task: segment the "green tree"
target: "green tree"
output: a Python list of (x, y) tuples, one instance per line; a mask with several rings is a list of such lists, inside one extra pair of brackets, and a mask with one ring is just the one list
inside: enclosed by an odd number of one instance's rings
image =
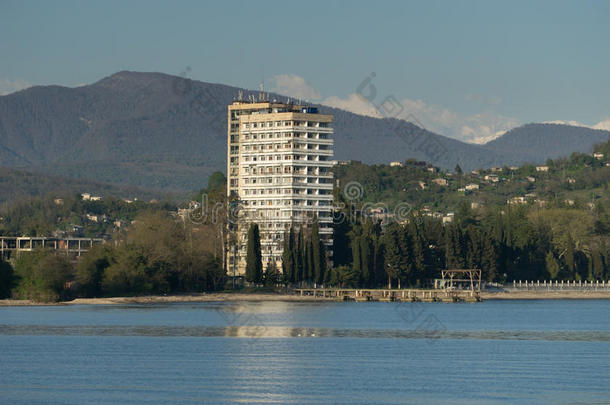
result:
[(320, 239), (319, 230), (319, 226), (318, 221), (316, 216), (313, 223), (311, 235), (312, 245), (313, 276), (314, 283), (318, 284), (322, 284), (324, 281), (324, 276), (326, 257), (325, 259), (324, 245)]
[(278, 269), (275, 260), (270, 259), (267, 263), (264, 275), (264, 284), (270, 287), (275, 286), (279, 281), (279, 277), (280, 277)]
[(7, 262), (0, 258), (0, 299), (9, 298), (11, 295), (11, 291), (14, 286), (15, 282), (14, 270), (11, 265)]
[(75, 279), (79, 292), (86, 297), (98, 297), (102, 295), (102, 280), (105, 269), (110, 266), (110, 250), (105, 246), (95, 246), (82, 256), (76, 267), (76, 272)]
[(404, 264), (404, 256), (401, 251), (400, 240), (402, 230), (401, 226), (395, 223), (391, 223), (386, 229), (386, 231), (383, 237), (383, 241), (385, 256), (385, 272), (387, 276), (388, 284), (388, 288), (391, 288), (393, 278), (394, 279), (398, 279)]
[(498, 259), (495, 242), (490, 234), (487, 234), (483, 239), (483, 248), (481, 262), (482, 277), (489, 282), (498, 281), (499, 275), (497, 263)]
[(371, 287), (372, 269), (372, 253), (371, 240), (370, 235), (363, 235), (360, 239), (360, 243), (359, 250), (361, 266), (361, 278), (363, 287)]
[(288, 234), (284, 238), (284, 246), (282, 256), (282, 264), (284, 279), (287, 284), (295, 281), (295, 264), (294, 251), (295, 237), (293, 227), (290, 227)]
[(359, 236), (354, 236), (351, 241), (351, 245), (352, 255), (353, 260), (351, 268), (354, 274), (356, 274), (359, 280), (363, 279), (362, 278), (362, 265), (360, 239), (362, 238)]
[(257, 224), (251, 224), (248, 232), (246, 266), (246, 280), (252, 283), (261, 283), (263, 275), (262, 264), (262, 256), (261, 249), (259, 228)]
[(60, 256), (51, 251), (43, 250), (29, 253), (24, 252), (20, 254), (15, 266), (15, 272), (19, 278), (19, 282), (16, 288), (17, 296), (22, 299), (29, 299), (42, 302), (50, 302), (70, 298), (69, 283), (73, 276), (73, 270), (70, 261), (64, 256)]
[(592, 258), (591, 262), (592, 272), (594, 279), (599, 280), (604, 280), (605, 276), (605, 273), (603, 256), (600, 251), (597, 249), (592, 252)]
[(123, 245), (115, 249), (112, 262), (109, 267), (105, 269), (102, 281), (102, 291), (104, 295), (113, 296), (127, 295), (149, 293), (153, 292), (153, 284), (147, 272), (146, 259), (138, 249), (132, 245)]
[(546, 270), (551, 280), (556, 280), (560, 272), (561, 267), (554, 255), (553, 252), (549, 251), (546, 256), (545, 259)]
[(572, 238), (570, 234), (568, 235), (567, 245), (564, 258), (568, 274), (570, 278), (575, 278), (576, 274), (575, 269), (575, 252), (574, 243)]

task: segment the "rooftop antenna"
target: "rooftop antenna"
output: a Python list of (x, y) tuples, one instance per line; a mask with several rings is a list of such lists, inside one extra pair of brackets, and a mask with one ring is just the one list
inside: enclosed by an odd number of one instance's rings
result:
[(243, 91), (241, 88), (238, 92), (238, 101), (242, 101), (243, 99)]
[(264, 67), (262, 70), (262, 80), (260, 85), (259, 100), (260, 101), (264, 101)]

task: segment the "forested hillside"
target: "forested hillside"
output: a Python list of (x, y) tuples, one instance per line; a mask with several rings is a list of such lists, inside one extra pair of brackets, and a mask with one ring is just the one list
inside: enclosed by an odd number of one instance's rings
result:
[[(203, 186), (211, 172), (226, 169), (226, 108), (238, 95), (240, 89), (226, 85), (207, 83), (159, 73), (119, 72), (90, 85), (73, 88), (57, 86), (37, 86), (5, 96), (0, 96), (0, 166), (25, 169), (42, 173), (171, 191), (197, 190)], [(538, 162), (568, 154), (573, 151), (588, 152), (593, 144), (609, 133), (564, 126), (525, 127), (511, 132), (487, 145), (473, 145), (433, 133), (403, 120), (373, 118), (319, 105), (320, 112), (334, 114), (335, 157), (339, 160), (353, 159), (369, 164), (411, 159), (424, 160), (444, 169), (452, 169), (458, 162), (464, 170), (529, 162)], [(267, 98), (285, 101), (286, 97), (270, 93)], [(244, 98), (259, 95), (249, 91), (243, 91)]]

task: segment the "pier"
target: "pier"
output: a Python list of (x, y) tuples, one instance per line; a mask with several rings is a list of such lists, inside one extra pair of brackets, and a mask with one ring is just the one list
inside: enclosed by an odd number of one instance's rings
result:
[(311, 296), (315, 298), (328, 299), (343, 301), (379, 301), (392, 302), (396, 301), (405, 302), (481, 302), (481, 269), (452, 269), (441, 271), (441, 278), (434, 281), (434, 289), (413, 288), (401, 289), (342, 288), (299, 288), (295, 290), (296, 294)]
[(479, 291), (473, 290), (426, 289), (369, 289), (323, 288), (301, 288), (294, 290), (297, 295), (304, 296), (312, 296), (321, 300), (349, 301), (364, 302), (370, 301), (391, 302), (481, 302)]
[(320, 288), (307, 288), (295, 289), (296, 293), (302, 296), (311, 296), (322, 299), (348, 301), (418, 302), (481, 302), (481, 269), (451, 269), (441, 271), (441, 279), (434, 280), (434, 289), (364, 289)]

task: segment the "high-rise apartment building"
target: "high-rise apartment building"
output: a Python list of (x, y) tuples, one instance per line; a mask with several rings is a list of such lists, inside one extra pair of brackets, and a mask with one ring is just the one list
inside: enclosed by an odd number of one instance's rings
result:
[(263, 266), (273, 260), (281, 270), (284, 237), (292, 225), (296, 229), (317, 217), (322, 241), (326, 244), (328, 252), (332, 252), (332, 226), (333, 180), (332, 165), (333, 147), (332, 130), (333, 115), (319, 114), (317, 108), (284, 103), (235, 101), (228, 108), (228, 122), (227, 191), (230, 199), (240, 206), (237, 220), (230, 224), (228, 260), (227, 267), (229, 274), (243, 275), (245, 271), (247, 236), (249, 225), (256, 222), (260, 229)]

